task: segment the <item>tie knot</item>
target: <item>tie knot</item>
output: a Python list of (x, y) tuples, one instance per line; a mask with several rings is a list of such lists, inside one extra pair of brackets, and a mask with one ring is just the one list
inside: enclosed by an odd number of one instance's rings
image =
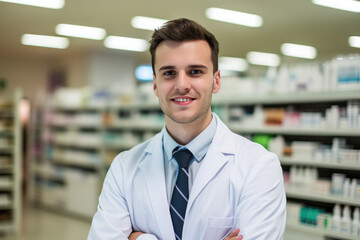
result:
[(174, 155), (173, 155), (177, 162), (179, 166), (179, 167), (184, 168), (188, 168), (189, 162), (193, 155), (188, 149), (183, 149), (174, 153)]

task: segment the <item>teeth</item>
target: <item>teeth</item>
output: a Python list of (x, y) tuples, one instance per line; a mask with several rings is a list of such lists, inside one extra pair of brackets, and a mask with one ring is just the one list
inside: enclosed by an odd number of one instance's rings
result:
[(191, 99), (189, 98), (179, 98), (175, 99), (175, 101), (180, 102), (184, 102), (191, 101)]

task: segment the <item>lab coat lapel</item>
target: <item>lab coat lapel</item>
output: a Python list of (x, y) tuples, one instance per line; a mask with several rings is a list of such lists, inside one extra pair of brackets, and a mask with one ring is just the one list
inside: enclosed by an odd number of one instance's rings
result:
[(169, 205), (167, 198), (165, 181), (163, 156), (162, 139), (163, 134), (158, 134), (152, 141), (148, 146), (145, 151), (148, 152), (147, 157), (144, 159), (139, 167), (143, 175), (145, 176), (149, 198), (153, 207), (153, 211), (159, 228), (161, 233), (161, 239), (173, 239), (174, 235), (171, 217), (168, 207)]
[(190, 193), (189, 200), (187, 208), (187, 213), (191, 208), (192, 204), (200, 193), (205, 187), (221, 170), (224, 165), (228, 162), (228, 158), (223, 153), (232, 154), (234, 151), (233, 141), (230, 140), (232, 135), (230, 131), (216, 115), (217, 119), (218, 125), (216, 133), (207, 153), (198, 172), (194, 182)]

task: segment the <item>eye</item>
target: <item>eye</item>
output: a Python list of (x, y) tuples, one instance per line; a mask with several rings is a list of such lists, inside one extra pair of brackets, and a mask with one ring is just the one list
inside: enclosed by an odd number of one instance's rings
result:
[(203, 72), (199, 69), (191, 69), (189, 72), (190, 75), (199, 75)]
[(162, 74), (165, 76), (172, 76), (176, 75), (176, 72), (172, 70), (170, 71), (166, 71)]

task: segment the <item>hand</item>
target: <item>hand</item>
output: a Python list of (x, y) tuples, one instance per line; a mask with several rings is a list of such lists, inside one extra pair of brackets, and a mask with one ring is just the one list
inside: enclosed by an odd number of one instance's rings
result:
[(129, 237), (129, 240), (136, 240), (139, 236), (143, 234), (142, 232), (132, 232)]
[(243, 238), (243, 236), (241, 235), (238, 236), (239, 232), (240, 232), (239, 228), (237, 228), (231, 232), (224, 240), (242, 240)]

